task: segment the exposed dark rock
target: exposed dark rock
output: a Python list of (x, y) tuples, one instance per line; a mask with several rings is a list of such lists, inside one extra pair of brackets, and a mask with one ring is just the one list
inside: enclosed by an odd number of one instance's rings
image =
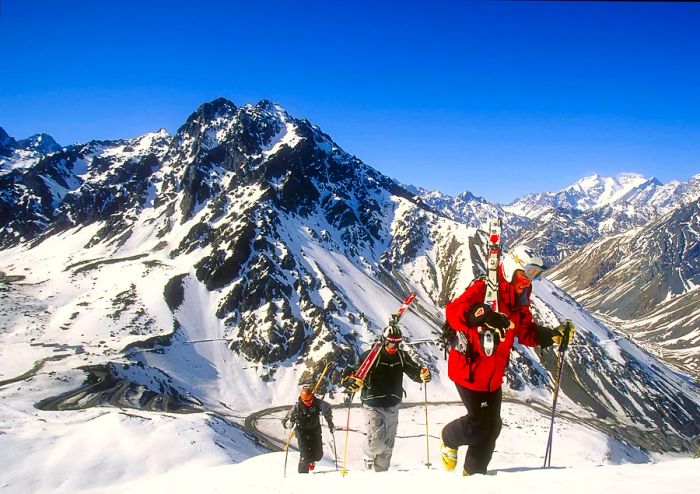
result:
[(169, 280), (164, 288), (164, 298), (171, 312), (175, 312), (180, 307), (184, 301), (184, 281), (188, 274), (181, 274)]

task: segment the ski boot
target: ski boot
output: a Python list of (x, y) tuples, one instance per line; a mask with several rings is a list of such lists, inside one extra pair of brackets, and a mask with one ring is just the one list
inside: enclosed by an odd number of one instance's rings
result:
[(458, 450), (451, 448), (447, 446), (441, 442), (440, 449), (440, 453), (444, 469), (447, 471), (453, 471), (456, 467), (458, 454)]
[(363, 459), (366, 471), (367, 470), (373, 470), (374, 468), (374, 458), (368, 456), (364, 456)]
[(308, 468), (309, 471), (313, 471), (315, 468), (315, 464), (316, 463), (313, 462), (309, 463)]

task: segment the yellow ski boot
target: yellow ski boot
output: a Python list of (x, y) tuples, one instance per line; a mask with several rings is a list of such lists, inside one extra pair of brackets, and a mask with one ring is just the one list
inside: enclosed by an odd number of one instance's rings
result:
[(440, 454), (442, 461), (443, 466), (446, 471), (453, 471), (456, 467), (458, 454), (458, 450), (449, 447), (445, 445), (441, 442), (440, 449)]

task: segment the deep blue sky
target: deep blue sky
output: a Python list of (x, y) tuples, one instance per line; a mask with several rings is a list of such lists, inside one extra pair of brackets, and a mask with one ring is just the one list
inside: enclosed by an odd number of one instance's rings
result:
[(331, 135), (343, 148), (384, 173), (403, 182), (456, 194), (467, 189), (492, 201), (507, 202), (527, 192), (557, 190), (588, 174), (634, 171), (665, 181), (688, 178), (700, 170), (700, 5), (684, 3), (435, 2), (287, 1), (208, 2), (204, 1), (43, 1), (0, 0), (0, 126), (17, 139), (45, 131), (62, 144), (105, 138), (130, 137), (162, 127), (173, 133), (199, 104), (223, 95), (239, 105), (269, 98), (285, 107), (294, 116), (307, 118)]

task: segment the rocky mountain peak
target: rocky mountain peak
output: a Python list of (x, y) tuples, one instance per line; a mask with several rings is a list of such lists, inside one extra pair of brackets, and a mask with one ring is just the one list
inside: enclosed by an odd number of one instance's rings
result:
[(480, 203), (484, 203), (488, 202), (484, 198), (479, 196), (475, 196), (474, 194), (467, 190), (457, 195), (457, 199), (465, 202), (469, 202), (474, 201)]
[(209, 150), (215, 148), (227, 139), (231, 124), (238, 110), (234, 103), (224, 98), (219, 98), (210, 102), (202, 104), (188, 117), (186, 121), (177, 131), (173, 140), (173, 147), (168, 154), (167, 160), (174, 162), (189, 163), (200, 150)]
[(0, 147), (15, 147), (16, 143), (15, 139), (8, 135), (6, 131), (1, 127), (0, 128)]
[[(286, 110), (285, 110), (279, 105), (267, 99), (263, 99), (253, 106), (252, 107), (259, 111), (266, 112), (278, 112), (280, 111), (286, 114)], [(247, 105), (245, 106), (251, 107), (251, 105)]]
[(17, 147), (34, 150), (42, 154), (50, 154), (48, 153), (59, 151), (61, 147), (49, 134), (42, 133), (32, 135), (28, 138), (17, 141)]
[(185, 125), (196, 122), (203, 123), (223, 117), (229, 116), (235, 113), (237, 109), (236, 105), (228, 99), (221, 97), (201, 105), (190, 115), (186, 121)]
[(8, 157), (12, 156), (13, 151), (17, 144), (14, 138), (8, 135), (4, 129), (0, 126), (0, 157)]

